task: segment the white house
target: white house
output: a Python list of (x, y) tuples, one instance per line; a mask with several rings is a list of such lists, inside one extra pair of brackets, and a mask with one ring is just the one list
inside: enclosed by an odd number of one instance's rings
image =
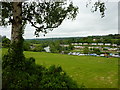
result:
[(117, 46), (117, 44), (112, 44), (112, 46)]
[(96, 39), (93, 39), (93, 41), (96, 41)]
[(110, 46), (112, 44), (110, 43), (105, 43), (106, 46)]
[(104, 47), (104, 49), (110, 49), (110, 47)]
[(78, 45), (78, 43), (75, 43), (75, 45)]
[(118, 50), (118, 48), (110, 48), (107, 50), (114, 51)]
[(46, 47), (43, 49), (47, 52), (50, 52), (50, 47), (48, 47), (50, 46)]
[(105, 45), (102, 43), (98, 43), (98, 45)]
[(95, 48), (93, 47), (87, 47), (90, 49), (91, 48)]
[(97, 43), (91, 43), (91, 45), (97, 45)]
[(78, 45), (78, 43), (71, 43), (71, 45)]
[(88, 43), (83, 43), (83, 45), (88, 45)]
[(36, 47), (34, 45), (30, 45), (30, 49), (34, 49)]
[(82, 45), (82, 43), (79, 43), (79, 45)]
[(85, 48), (82, 46), (74, 46), (74, 48)]

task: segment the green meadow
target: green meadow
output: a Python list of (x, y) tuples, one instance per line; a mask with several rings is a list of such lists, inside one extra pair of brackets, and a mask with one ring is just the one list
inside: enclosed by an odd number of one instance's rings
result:
[[(118, 58), (107, 58), (103, 57), (85, 56), (75, 56), (69, 55), (57, 54), (51, 53), (39, 52), (35, 52), (25, 51), (24, 53), (26, 57), (34, 57), (36, 60), (36, 64), (43, 65), (47, 67), (48, 67), (53, 64), (62, 66), (63, 70), (78, 83), (78, 85), (84, 84), (86, 87), (87, 88), (117, 88), (118, 84)], [(3, 56), (7, 51), (8, 50), (3, 48), (2, 51)]]

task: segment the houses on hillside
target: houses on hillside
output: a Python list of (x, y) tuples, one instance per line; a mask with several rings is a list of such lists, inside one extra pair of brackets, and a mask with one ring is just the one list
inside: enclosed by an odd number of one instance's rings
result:
[(120, 45), (108, 43), (71, 43), (71, 45), (92, 45), (96, 46), (94, 45), (103, 46), (101, 45), (110, 46), (115, 46), (116, 47)]
[[(72, 46), (73, 44), (74, 50), (84, 50), (86, 46), (90, 51), (94, 51), (95, 49), (99, 49), (100, 51), (111, 52), (113, 51), (118, 52), (120, 51), (119, 48), (120, 47), (116, 44), (106, 43), (71, 43)], [(69, 47), (69, 45), (65, 44), (66, 45), (62, 44), (59, 46), (65, 47)], [(104, 45), (104, 46), (103, 47), (103, 45)], [(112, 47), (111, 48), (111, 46), (112, 46)]]

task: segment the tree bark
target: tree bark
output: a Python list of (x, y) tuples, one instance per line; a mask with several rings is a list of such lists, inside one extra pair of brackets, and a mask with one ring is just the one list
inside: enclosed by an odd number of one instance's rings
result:
[(23, 40), (22, 33), (23, 35), (22, 24), (22, 2), (13, 2), (12, 4), (13, 8), (13, 12), (12, 10), (13, 14), (12, 28), (11, 35), (11, 46), (9, 50), (10, 59), (12, 60), (14, 64), (19, 64), (20, 61), (21, 63), (24, 58), (23, 49)]
[(22, 10), (22, 3), (20, 2), (13, 2), (13, 12), (12, 10), (13, 14), (13, 18), (12, 27), (11, 39), (11, 43), (16, 42), (16, 43), (19, 42), (20, 39), (22, 34), (22, 14), (21, 16)]

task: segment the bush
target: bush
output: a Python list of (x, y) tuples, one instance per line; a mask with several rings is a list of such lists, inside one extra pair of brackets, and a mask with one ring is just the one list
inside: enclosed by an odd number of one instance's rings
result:
[(2, 46), (6, 48), (10, 46), (10, 40), (9, 39), (5, 37), (5, 38), (2, 39)]
[(100, 55), (101, 53), (100, 49), (98, 49), (94, 48), (92, 52), (97, 54)]
[(45, 51), (43, 46), (41, 45), (37, 45), (39, 46), (35, 46), (35, 48), (31, 51), (38, 52), (44, 52)]
[(35, 64), (35, 60), (36, 59), (32, 58), (25, 59), (24, 63), (22, 60), (22, 64), (23, 63), (21, 68), (17, 67), (17, 64), (16, 66), (15, 64), (16, 68), (15, 66), (14, 68), (9, 65), (10, 62), (7, 61), (10, 61), (5, 59), (8, 59), (7, 55), (3, 57), (3, 61), (4, 65), (3, 64), (2, 80), (3, 84), (2, 82), (2, 87), (7, 89), (12, 88), (16, 89), (20, 88), (24, 89), (37, 88), (76, 88), (78, 87), (75, 81), (74, 81), (62, 70), (61, 66), (57, 66), (53, 65), (48, 68), (45, 68), (45, 67), (41, 65), (37, 65)]
[(25, 41), (23, 43), (23, 50), (26, 51), (30, 51), (30, 43), (29, 43)]
[(83, 51), (84, 54), (87, 54), (91, 51), (87, 48), (89, 47), (85, 47)]
[(46, 71), (47, 72), (44, 72), (41, 82), (42, 82), (41, 85), (42, 83), (42, 88), (51, 88), (49, 87), (54, 88), (77, 88), (77, 84), (67, 75), (66, 74), (59, 65), (58, 67), (57, 65), (57, 67), (54, 65), (50, 66)]

